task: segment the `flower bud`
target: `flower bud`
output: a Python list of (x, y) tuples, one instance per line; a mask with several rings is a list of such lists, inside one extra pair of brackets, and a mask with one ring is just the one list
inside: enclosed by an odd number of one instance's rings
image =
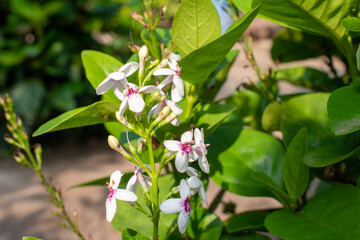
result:
[(42, 148), (40, 144), (36, 144), (34, 147), (35, 156), (38, 164), (38, 167), (41, 168), (42, 160)]
[(14, 160), (21, 164), (27, 166), (25, 165), (29, 165), (28, 164), (27, 160), (24, 154), (20, 152), (16, 152), (13, 154), (13, 158), (16, 159)]
[[(152, 93), (148, 101), (148, 103), (151, 103), (155, 100), (160, 96), (160, 92), (157, 91), (157, 92)], [(163, 96), (164, 98), (165, 100), (165, 96)]]
[(163, 59), (158, 66), (158, 69), (166, 67), (168, 64), (168, 59)]
[(158, 115), (158, 116), (155, 120), (154, 122), (156, 122), (156, 124), (160, 122), (168, 116), (171, 111), (171, 108), (168, 106), (167, 106), (163, 108)]
[(137, 152), (140, 154), (142, 153), (143, 148), (146, 144), (146, 139), (142, 137), (140, 137), (137, 144), (138, 146)]
[(124, 156), (125, 158), (129, 160), (133, 160), (131, 156), (125, 150), (121, 145), (116, 137), (109, 135), (108, 138), (108, 143), (110, 147), (111, 148)]
[(141, 62), (145, 61), (145, 60), (148, 56), (148, 49), (147, 45), (143, 45), (140, 49), (138, 54), (139, 56), (139, 61)]
[(148, 68), (149, 69), (151, 69), (158, 65), (160, 62), (157, 58), (155, 61), (151, 62)]

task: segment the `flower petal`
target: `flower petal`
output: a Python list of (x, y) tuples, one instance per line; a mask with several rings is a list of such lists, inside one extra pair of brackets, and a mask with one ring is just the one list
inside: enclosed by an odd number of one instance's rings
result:
[(136, 192), (138, 185), (137, 178), (135, 174), (129, 179), (129, 180), (127, 184), (126, 189), (128, 191), (130, 191), (134, 193)]
[(129, 104), (129, 108), (132, 112), (139, 113), (144, 109), (145, 105), (145, 103), (143, 99), (139, 93), (136, 93), (129, 95), (128, 99)]
[(128, 105), (128, 97), (124, 97), (119, 109), (120, 118), (121, 117), (122, 117)]
[(193, 176), (198, 177), (198, 172), (195, 168), (191, 167), (188, 167), (186, 171), (186, 172), (191, 178)]
[(204, 186), (202, 185), (199, 190), (199, 194), (201, 199), (206, 203), (207, 206), (208, 204), (207, 198)]
[(137, 197), (133, 192), (122, 189), (116, 189), (116, 191), (113, 196), (113, 198), (115, 198), (119, 200), (133, 202), (137, 201)]
[(127, 77), (134, 73), (139, 67), (139, 64), (136, 62), (130, 62), (122, 66), (119, 70), (119, 72), (123, 72), (126, 76)]
[(196, 144), (200, 144), (200, 141), (204, 142), (202, 141), (204, 141), (202, 133), (197, 127), (194, 132), (194, 137)]
[(191, 189), (196, 189), (200, 188), (203, 184), (201, 180), (197, 177), (193, 176), (194, 177), (190, 177), (187, 181)]
[(116, 204), (116, 199), (112, 198), (107, 198), (106, 201), (106, 218), (108, 222), (111, 222), (113, 219), (116, 212), (117, 205)]
[(161, 89), (165, 86), (171, 83), (173, 78), (173, 75), (171, 75), (167, 77), (157, 86), (160, 90)]
[(186, 154), (180, 151), (178, 151), (176, 156), (175, 159), (175, 165), (177, 170), (182, 173), (185, 172), (188, 166), (188, 162), (189, 162)]
[(155, 70), (153, 74), (154, 76), (165, 75), (176, 75), (176, 71), (175, 73), (172, 69), (164, 68), (159, 69)]
[(183, 97), (182, 97), (174, 84), (172, 84), (171, 89), (171, 99), (175, 102), (179, 102), (181, 101)]
[(206, 155), (204, 154), (199, 154), (198, 163), (202, 171), (208, 174), (210, 171), (209, 165), (207, 159)]
[(192, 141), (193, 139), (193, 130), (188, 131), (184, 132), (181, 136), (181, 143), (188, 143)]
[(123, 175), (120, 170), (117, 170), (113, 172), (110, 177), (110, 186), (114, 189), (116, 189), (118, 187), (121, 180), (122, 175)]
[(177, 75), (175, 77), (174, 75), (173, 82), (173, 83), (176, 87), (181, 97), (185, 96), (184, 95), (184, 84), (182, 79)]
[(177, 221), (179, 230), (182, 235), (185, 231), (186, 231), (190, 216), (191, 212), (192, 211), (187, 212), (185, 211), (181, 211), (179, 214), (178, 219)]
[(164, 142), (164, 146), (169, 150), (173, 152), (177, 152), (180, 151), (180, 142), (176, 140), (165, 140)]
[(180, 193), (181, 199), (185, 199), (191, 196), (190, 187), (187, 181), (183, 179), (182, 179), (179, 186)]
[(181, 70), (179, 68), (179, 66), (176, 60), (171, 59), (168, 63), (168, 64), (170, 68), (171, 69), (175, 71)]
[(122, 72), (117, 71), (117, 72), (110, 73), (108, 76), (110, 78), (116, 81), (120, 81), (124, 79), (125, 78), (125, 74)]
[(179, 116), (176, 116), (171, 122), (171, 124), (175, 126), (179, 126), (180, 124), (180, 120)]
[(145, 86), (140, 89), (139, 92), (144, 93), (146, 94), (155, 92), (159, 92), (161, 91), (158, 87), (153, 85), (148, 85), (150, 86)]
[(183, 109), (178, 105), (174, 102), (170, 100), (166, 99), (165, 101), (168, 106), (170, 107), (171, 111), (175, 113), (176, 115), (180, 115), (183, 111)]
[(168, 199), (161, 203), (160, 206), (160, 210), (165, 213), (170, 214), (176, 213), (181, 211), (185, 209), (184, 208), (181, 203), (183, 201), (179, 198), (171, 198), (173, 199)]
[(96, 89), (96, 93), (97, 95), (101, 95), (108, 91), (113, 85), (114, 81), (112, 80), (108, 77), (106, 77), (104, 81), (103, 81), (98, 85)]

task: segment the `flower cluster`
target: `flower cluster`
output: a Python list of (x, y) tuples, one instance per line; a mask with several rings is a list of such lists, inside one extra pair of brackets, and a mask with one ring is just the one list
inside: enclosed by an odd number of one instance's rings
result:
[[(174, 58), (160, 62), (153, 61), (145, 70), (147, 55), (146, 45), (139, 50), (139, 63), (131, 62), (124, 65), (117, 71), (109, 74), (97, 87), (96, 92), (99, 96), (112, 89), (115, 95), (121, 102), (119, 110), (116, 114), (117, 119), (128, 128), (134, 131), (140, 135), (137, 152), (141, 152), (144, 145), (151, 140), (152, 134), (156, 129), (169, 122), (175, 126), (180, 124), (179, 115), (184, 111), (177, 103), (182, 100), (185, 94), (184, 83), (180, 76), (181, 69)], [(130, 161), (137, 165), (133, 175), (129, 180), (125, 189), (117, 189), (123, 174), (118, 170), (112, 173), (108, 185), (110, 192), (106, 200), (106, 219), (111, 222), (116, 212), (116, 199), (126, 201), (137, 209), (141, 208), (137, 203), (136, 191), (140, 184), (145, 192), (144, 197), (151, 201), (149, 193), (149, 188), (156, 194), (157, 190), (151, 189), (157, 180), (157, 174), (165, 164), (175, 158), (176, 170), (182, 173), (187, 173), (188, 178), (182, 179), (179, 186), (173, 189), (172, 193), (167, 196), (180, 192), (180, 198), (165, 199), (157, 208), (166, 213), (179, 213), (178, 222), (179, 232), (185, 233), (191, 213), (190, 198), (198, 193), (201, 199), (207, 204), (207, 199), (205, 189), (198, 172), (195, 168), (189, 166), (189, 163), (197, 161), (201, 170), (205, 173), (210, 173), (209, 165), (206, 157), (208, 145), (204, 143), (204, 130), (196, 128), (182, 134), (180, 140), (165, 140), (163, 144), (167, 150), (158, 170), (156, 170), (154, 159), (150, 168), (137, 157), (136, 150), (130, 149), (132, 156), (123, 149), (117, 138), (110, 136), (108, 140), (110, 147), (120, 153)], [(157, 84), (147, 85), (152, 76), (165, 76), (164, 80)], [(138, 70), (139, 85), (129, 81), (127, 78)], [(136, 117), (132, 118), (126, 112), (128, 108)], [(153, 211), (154, 203), (148, 206), (153, 214), (159, 211)], [(166, 62), (170, 68), (163, 68)]]

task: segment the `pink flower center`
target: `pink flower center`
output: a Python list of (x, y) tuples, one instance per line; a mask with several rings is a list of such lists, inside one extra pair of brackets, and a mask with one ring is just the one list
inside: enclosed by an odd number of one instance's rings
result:
[(118, 189), (114, 189), (111, 187), (109, 187), (110, 192), (108, 196), (107, 197), (107, 198), (110, 202), (113, 198), (114, 194), (116, 194), (117, 190)]
[(180, 148), (183, 156), (185, 153), (186, 155), (190, 154), (191, 150), (190, 143), (180, 143)]
[(134, 89), (130, 87), (129, 87), (126, 92), (126, 95), (127, 97), (133, 94), (137, 94), (139, 92)]
[(182, 203), (183, 208), (184, 206), (184, 211), (187, 213), (189, 213), (191, 210), (189, 199), (188, 196)]

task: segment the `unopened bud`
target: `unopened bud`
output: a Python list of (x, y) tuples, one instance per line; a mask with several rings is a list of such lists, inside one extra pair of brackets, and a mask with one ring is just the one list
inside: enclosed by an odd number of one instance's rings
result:
[(151, 62), (148, 68), (149, 69), (151, 69), (158, 65), (160, 62), (157, 58), (155, 61)]
[(111, 135), (109, 135), (108, 138), (108, 143), (110, 147), (111, 148), (124, 156), (126, 159), (131, 160), (132, 160), (132, 158), (125, 150), (121, 145), (116, 137), (115, 137)]
[(163, 59), (158, 66), (159, 69), (162, 68), (166, 67), (168, 64), (168, 59)]
[(21, 164), (27, 166), (25, 165), (29, 165), (28, 164), (27, 160), (24, 154), (20, 152), (16, 152), (13, 154), (13, 158), (16, 159), (14, 160)]
[(158, 116), (155, 120), (155, 122), (159, 123), (161, 121), (167, 117), (171, 111), (171, 108), (168, 106), (167, 106), (163, 108), (158, 115)]
[(4, 96), (0, 96), (0, 105), (5, 106), (5, 101), (3, 97)]
[(148, 49), (147, 45), (143, 45), (140, 49), (138, 54), (139, 56), (139, 58), (140, 62), (144, 61), (148, 56)]
[(42, 148), (40, 144), (36, 144), (34, 147), (34, 151), (35, 155), (38, 165), (39, 168), (41, 168), (42, 160)]
[(161, 127), (167, 124), (168, 123), (169, 123), (174, 120), (177, 116), (175, 113), (171, 112), (166, 118), (167, 119), (164, 119), (161, 123), (160, 121), (159, 127)]
[(11, 113), (10, 115), (8, 112), (5, 112), (4, 114), (7, 121), (11, 121), (12, 119)]
[(167, 8), (166, 4), (165, 7), (164, 5), (160, 12), (160, 15), (163, 16), (166, 12)]
[(141, 136), (138, 140), (138, 144), (137, 142), (138, 147), (137, 151), (140, 155), (141, 154), (143, 149), (146, 144), (146, 139), (142, 137)]
[(127, 122), (126, 118), (122, 116), (120, 116), (120, 112), (118, 110), (115, 114), (117, 120), (125, 126), (131, 130), (134, 130), (135, 129), (134, 125), (131, 124)]
[[(149, 103), (151, 103), (155, 100), (160, 96), (160, 92), (158, 91), (151, 94), (148, 104)], [(164, 98), (166, 97), (164, 96), (163, 96)]]

